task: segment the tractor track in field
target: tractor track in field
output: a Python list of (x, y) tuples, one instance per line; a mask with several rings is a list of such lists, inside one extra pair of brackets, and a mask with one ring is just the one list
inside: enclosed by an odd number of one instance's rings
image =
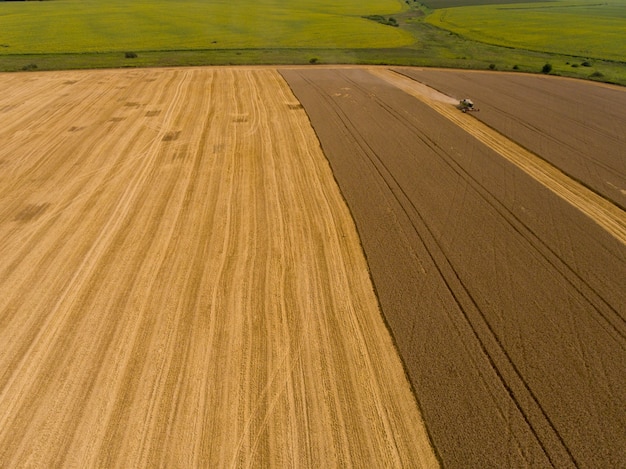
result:
[[(370, 72), (420, 100), (462, 129), (515, 165), (595, 222), (621, 243), (626, 244), (626, 212), (614, 203), (569, 176), (542, 158), (524, 148), (471, 115), (459, 112), (457, 108), (449, 105), (455, 100), (411, 78), (390, 70), (374, 69)], [(595, 306), (594, 312), (619, 336), (622, 343), (626, 346), (626, 318), (614, 307), (608, 303), (566, 262), (534, 233), (526, 238), (537, 247), (556, 270), (560, 272), (578, 292)], [(496, 208), (505, 214), (512, 224), (517, 224), (522, 231), (525, 227), (513, 213), (505, 208)]]
[[(512, 467), (537, 466), (574, 467), (620, 461), (620, 444), (601, 429), (608, 421), (617, 433), (622, 413), (592, 417), (594, 410), (621, 400), (615, 393), (625, 345), (626, 322), (621, 311), (624, 299), (616, 280), (624, 267), (624, 246), (619, 229), (603, 216), (589, 218), (576, 204), (586, 204), (563, 193), (560, 183), (525, 172), (526, 162), (508, 156), (510, 142), (456, 121), (457, 116), (474, 121), (453, 107), (451, 99), (381, 67), (354, 70), (281, 70), (310, 117), (357, 224), (382, 308), (413, 383), (429, 432), (444, 465), (451, 467), (507, 466)], [(587, 423), (572, 427), (571, 422), (588, 419)], [(597, 456), (597, 447), (604, 448), (605, 456)], [(580, 377), (577, 362), (587, 371)], [(602, 342), (605, 352), (594, 350)], [(419, 101), (406, 98), (417, 93)], [(609, 210), (609, 220), (617, 216)]]
[[(626, 212), (613, 203), (574, 179), (540, 157), (517, 144), (467, 113), (461, 113), (455, 108), (446, 103), (447, 96), (431, 88), (430, 95), (423, 92), (424, 85), (410, 78), (390, 70), (374, 69), (372, 73), (427, 104), (449, 120), (510, 161), (600, 225), (622, 243), (626, 244)], [(439, 99), (435, 94), (440, 94)]]
[[(305, 78), (308, 87), (316, 90), (329, 106), (333, 108), (338, 118), (362, 151), (386, 188), (411, 224), (421, 242), (425, 245), (432, 264), (436, 267), (438, 275), (451, 293), (458, 310), (462, 312), (475, 340), (479, 343), (480, 347), (508, 394), (550, 463), (554, 466), (566, 464), (570, 467), (578, 466), (569, 450), (538, 400), (508, 354), (497, 335), (452, 264), (447, 260), (445, 251), (411, 199), (385, 162), (367, 142), (367, 135), (360, 132), (352, 123), (350, 117), (334, 106), (322, 88), (316, 85), (315, 80)], [(402, 117), (396, 110), (356, 81), (346, 76), (345, 80), (352, 89), (360, 90), (363, 95), (367, 95), (381, 107), (385, 109), (397, 119), (396, 124), (402, 125)], [(407, 130), (423, 143), (431, 148), (436, 150), (437, 144), (407, 125)], [(427, 99), (428, 93), (421, 90), (409, 94), (418, 96), (430, 106), (435, 106), (434, 101), (442, 101), (433, 93)], [(541, 426), (548, 426), (550, 435), (537, 429), (531, 414), (538, 413), (544, 421)], [(371, 73), (384, 79), (400, 89), (404, 89), (388, 77), (387, 72), (376, 69)], [(555, 461), (550, 455), (555, 452), (562, 452)], [(549, 448), (543, 440), (552, 440)], [(528, 410), (531, 405), (537, 409)]]
[[(626, 214), (617, 206), (569, 177), (553, 166), (472, 117), (449, 105), (457, 101), (409, 78), (397, 80), (396, 72), (374, 67), (369, 72), (422, 101), (463, 130), (517, 166), (533, 178), (586, 215), (622, 243), (626, 244)], [(626, 347), (626, 317), (621, 316), (618, 310), (602, 298), (586, 280), (553, 249), (531, 230), (508, 208), (489, 192), (488, 188), (451, 158), (447, 158), (439, 143), (407, 124), (406, 129), (420, 141), (442, 157), (445, 162), (464, 179), (471, 182), (476, 191), (481, 193), (483, 200), (502, 216), (517, 231), (540, 252), (555, 270), (559, 272), (578, 293), (595, 306), (593, 313), (619, 336)], [(415, 206), (384, 163), (369, 146), (366, 153), (384, 169), (379, 174), (383, 180), (391, 179), (391, 185), (387, 184), (391, 192), (398, 193), (404, 202), (397, 198), (400, 203), (419, 216)], [(403, 125), (403, 117), (398, 111), (355, 81), (347, 78), (352, 88), (359, 89), (397, 119), (397, 125)], [(351, 127), (349, 116), (343, 115), (341, 119), (346, 128)], [(367, 145), (365, 135), (358, 135), (359, 144)], [(432, 242), (437, 244), (436, 238), (431, 231)], [(315, 83), (308, 79), (309, 86), (316, 87)]]

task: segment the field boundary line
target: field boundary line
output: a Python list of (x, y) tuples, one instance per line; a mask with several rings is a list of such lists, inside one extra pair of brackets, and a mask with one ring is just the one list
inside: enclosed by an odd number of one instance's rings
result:
[(378, 69), (370, 68), (369, 72), (426, 104), (443, 116), (512, 163), (549, 189), (558, 196), (582, 212), (623, 244), (626, 244), (626, 212), (600, 195), (573, 179), (551, 164), (472, 116), (461, 112), (451, 104), (451, 98), (415, 80), (388, 69)]

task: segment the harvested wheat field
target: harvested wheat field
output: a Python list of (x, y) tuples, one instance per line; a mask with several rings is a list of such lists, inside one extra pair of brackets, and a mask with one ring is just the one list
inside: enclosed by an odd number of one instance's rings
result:
[[(406, 77), (415, 77), (425, 83), (448, 84), (444, 71), (402, 69), (403, 75), (384, 69), (303, 69), (281, 71), (307, 111), (357, 225), (379, 300), (413, 385), (427, 428), (443, 465), (450, 468), (585, 467), (622, 467), (626, 458), (626, 386), (626, 213), (616, 203), (624, 186), (623, 124), (626, 120), (626, 105), (611, 109), (612, 125), (601, 120), (584, 131), (579, 124), (571, 126), (571, 140), (594, 143), (572, 154), (573, 164), (592, 168), (585, 180), (547, 142), (566, 132), (572, 117), (547, 121), (528, 114), (498, 132), (479, 121), (483, 112), (463, 114), (454, 107), (456, 101)], [(507, 101), (508, 86), (497, 86), (501, 75), (490, 74), (486, 89), (480, 88), (484, 73), (450, 72), (454, 95), (465, 98), (465, 81), (498, 104)], [(573, 87), (572, 81), (521, 76), (515, 78), (533, 99), (548, 91), (550, 114), (570, 111), (573, 104), (552, 94), (562, 83)], [(574, 82), (592, 110), (602, 106), (594, 100), (608, 89), (592, 83)], [(529, 151), (516, 126), (541, 137), (535, 151)], [(625, 89), (609, 88), (615, 99), (626, 99)], [(617, 191), (602, 183), (611, 174)], [(513, 120), (516, 110), (507, 108), (506, 113)], [(595, 153), (600, 146), (609, 153)]]
[[(0, 467), (473, 467), (620, 467), (626, 459), (626, 386), (626, 228), (623, 132), (626, 104), (601, 113), (608, 103), (626, 100), (623, 88), (553, 78), (432, 70), (313, 66), (96, 71), (0, 75), (4, 91), (0, 104)], [(455, 108), (456, 97), (473, 97), (482, 111), (465, 115)], [(528, 111), (543, 102), (546, 113)]]
[(3, 91), (0, 103), (0, 467), (434, 467), (438, 465), (400, 360), (381, 316), (353, 221), (305, 113), (276, 69), (199, 69), (67, 72), (0, 75)]

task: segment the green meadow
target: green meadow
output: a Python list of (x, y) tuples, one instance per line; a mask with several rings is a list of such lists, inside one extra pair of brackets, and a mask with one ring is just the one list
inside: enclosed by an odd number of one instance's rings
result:
[[(626, 61), (626, 0), (604, 0), (600, 3), (596, 0), (559, 0), (535, 3), (488, 4), (436, 9), (426, 20), (430, 24), (453, 32), (466, 38), (486, 43), (513, 48), (572, 55), (594, 59)], [(447, 2), (439, 0), (431, 4), (438, 6), (445, 6)]]
[(550, 63), (550, 73), (626, 85), (626, 0), (552, 0), (530, 3), (524, 0), (324, 0), (138, 0), (130, 2), (119, 0), (80, 0), (0, 1), (0, 71), (161, 66), (338, 63), (405, 65), (501, 70), (539, 73)]
[(401, 47), (413, 42), (411, 35), (397, 28), (389, 28), (361, 17), (365, 15), (390, 14), (401, 10), (401, 4), (395, 0), (347, 0), (339, 2), (328, 0), (192, 0), (142, 0), (132, 1), (110, 0), (52, 0), (23, 2), (0, 2), (0, 54), (75, 53), (123, 51), (266, 48), (297, 48), (317, 47), (326, 48)]

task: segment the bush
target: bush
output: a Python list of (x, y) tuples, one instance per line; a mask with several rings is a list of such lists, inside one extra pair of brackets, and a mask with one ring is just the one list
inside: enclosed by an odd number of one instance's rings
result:
[(591, 67), (592, 65), (593, 64), (589, 61), (583, 61), (581, 65), (585, 67)]
[(35, 64), (33, 63), (26, 65), (22, 67), (23, 72), (24, 71), (28, 71), (35, 70), (39, 67)]
[(313, 57), (309, 59), (309, 62), (310, 64), (314, 64), (318, 63), (319, 59), (317, 57)]
[(400, 26), (399, 25), (396, 19), (393, 17), (386, 18), (380, 15), (369, 15), (367, 16), (363, 16), (363, 18), (373, 21), (375, 21), (381, 24), (396, 27)]
[(600, 72), (598, 71), (594, 71), (590, 76), (590, 78), (601, 78), (605, 76)]
[(126, 52), (125, 54), (125, 58), (129, 59), (133, 59), (138, 57), (136, 53), (134, 52)]
[(491, 70), (495, 70), (496, 68), (496, 64), (492, 63), (489, 65), (489, 69)]
[(513, 70), (519, 70), (519, 66), (517, 65), (515, 65), (511, 68), (513, 68)]
[(548, 63), (546, 63), (542, 68), (542, 73), (547, 74), (549, 74), (552, 70), (552, 65)]

